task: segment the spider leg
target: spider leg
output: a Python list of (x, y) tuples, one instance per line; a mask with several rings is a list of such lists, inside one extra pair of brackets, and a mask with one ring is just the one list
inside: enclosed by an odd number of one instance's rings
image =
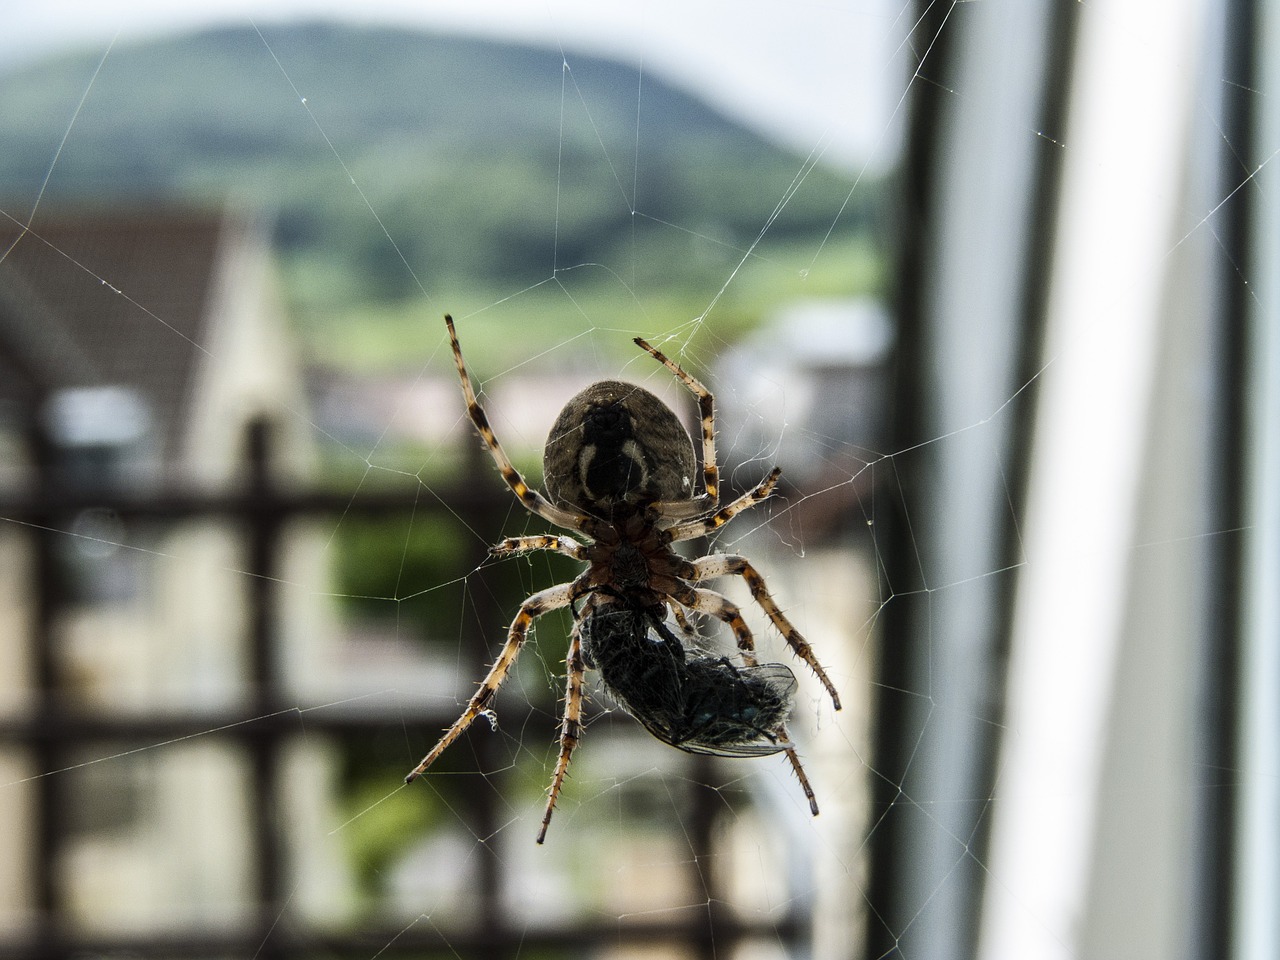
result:
[(452, 349), (466, 403), (469, 416), (507, 485), (529, 511), (559, 526), (580, 531), (587, 518), (583, 514), (567, 510), (553, 504), (540, 493), (529, 486), (512, 464), (489, 424), (487, 416), (478, 401), (464, 362), (451, 315), (445, 314), (445, 321), (450, 337)]
[(536, 843), (543, 844), (569, 765), (571, 756), (579, 741), (581, 732), (581, 714), (583, 694), (583, 678), (585, 667), (577, 626), (571, 633), (569, 649), (566, 658), (567, 673), (565, 705), (560, 737), (560, 751), (548, 796), (548, 801)]
[[(785, 754), (808, 801), (812, 816), (819, 816), (819, 809), (814, 791), (795, 749), (794, 745), (786, 747)], [(780, 735), (784, 741), (790, 742), (789, 735), (784, 724), (779, 731)]]
[(680, 503), (696, 505), (698, 514), (715, 509), (719, 501), (718, 467), (715, 450), (715, 431), (714, 398), (702, 383), (686, 372), (677, 364), (642, 338), (635, 338), (635, 343), (667, 367), (697, 399), (699, 406), (702, 439), (704, 495)]
[(696, 573), (693, 579), (698, 582), (717, 577), (731, 575), (741, 576), (747, 584), (753, 597), (785, 639), (795, 654), (805, 661), (829, 693), (836, 711), (841, 709), (841, 703), (834, 685), (816, 658), (810, 645), (788, 619), (770, 595), (763, 577), (744, 557), (736, 555), (711, 555), (692, 561)]
[[(782, 469), (775, 467), (756, 488), (744, 494), (711, 516), (668, 527), (666, 531), (672, 542), (684, 541), (707, 535), (724, 525), (736, 515), (768, 498), (772, 493)], [(655, 504), (653, 508), (661, 510), (662, 504)]]
[(754, 666), (758, 662), (756, 658), (754, 636), (741, 614), (740, 608), (726, 597), (712, 590), (704, 588), (690, 588), (688, 594), (680, 596), (679, 600), (683, 605), (699, 612), (716, 618), (728, 624), (735, 636), (738, 648), (748, 666)]
[(489, 549), (492, 555), (501, 557), (541, 550), (550, 550), (584, 562), (589, 559), (584, 552), (584, 545), (567, 536), (545, 535), (534, 535), (521, 537), (506, 538)]
[(691, 625), (683, 611), (683, 608), (676, 603), (670, 603), (669, 607), (677, 624), (684, 633), (691, 636), (695, 635)]
[[(721, 620), (729, 625), (734, 634), (744, 662), (749, 666), (755, 666), (758, 662), (755, 652), (754, 637), (741, 615), (740, 609), (723, 595), (704, 588), (691, 588), (687, 600), (682, 596), (679, 601), (686, 606)], [(808, 801), (812, 816), (818, 816), (819, 809), (812, 786), (803, 768), (785, 725), (781, 725), (777, 730), (780, 742), (786, 743), (785, 753)]]
[(462, 734), (485, 709), (513, 665), (528, 634), (529, 627), (536, 618), (550, 611), (569, 605), (574, 597), (576, 583), (563, 583), (537, 592), (523, 602), (510, 627), (508, 639), (476, 692), (459, 718), (447, 729), (433, 748), (404, 779), (409, 784), (426, 770), (458, 736)]

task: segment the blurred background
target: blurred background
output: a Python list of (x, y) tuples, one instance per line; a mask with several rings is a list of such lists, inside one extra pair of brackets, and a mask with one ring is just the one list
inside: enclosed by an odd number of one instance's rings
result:
[[(321, 2), (157, 5), (56, 1), (0, 14), (0, 957), (78, 957), (1259, 957), (1280, 955), (1280, 682), (1280, 443), (1274, 175), (1277, 11), (1250, 0), (730, 3), (381, 5), (357, 12)], [(696, 430), (696, 404), (630, 342), (643, 334), (715, 391), (726, 495), (783, 466), (781, 493), (697, 548), (750, 556), (843, 694), (837, 714), (737, 583), (721, 584), (749, 615), (766, 659), (789, 662), (801, 683), (791, 728), (823, 812), (814, 819), (785, 760), (698, 758), (659, 744), (593, 685), (586, 731), (544, 846), (533, 844), (555, 755), (570, 616), (545, 616), (495, 705), (417, 784), (401, 780), (466, 704), (524, 596), (576, 574), (558, 555), (493, 562), (490, 543), (546, 529), (506, 491), (467, 422), (441, 317), (452, 312), (491, 423), (518, 466), (536, 483), (545, 433), (566, 399), (594, 379), (622, 377), (656, 390)]]

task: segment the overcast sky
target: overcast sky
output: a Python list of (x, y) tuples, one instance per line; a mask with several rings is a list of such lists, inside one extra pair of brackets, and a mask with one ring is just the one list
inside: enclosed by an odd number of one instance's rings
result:
[(830, 3), (774, 0), (647, 0), (643, 3), (558, 0), (375, 0), (353, 13), (349, 0), (41, 0), (3, 6), (0, 64), (9, 64), (70, 46), (104, 48), (115, 36), (122, 40), (205, 25), (253, 20), (260, 24), (307, 16), (411, 25), (561, 46), (571, 50), (626, 58), (681, 84), (724, 110), (804, 149), (825, 144), (830, 159), (855, 168), (869, 159), (876, 165), (887, 161), (893, 143), (884, 137), (909, 73), (900, 48), (904, 0), (834, 0)]

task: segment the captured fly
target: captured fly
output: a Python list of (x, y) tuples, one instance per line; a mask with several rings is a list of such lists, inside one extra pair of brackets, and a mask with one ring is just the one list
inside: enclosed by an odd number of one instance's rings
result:
[(623, 603), (606, 600), (593, 608), (578, 624), (585, 664), (596, 669), (611, 697), (661, 741), (689, 752), (729, 756), (764, 756), (789, 748), (783, 729), (793, 705), (797, 682), (790, 668), (778, 663), (736, 665), (724, 656), (691, 655), (667, 625), (650, 612), (636, 610)]

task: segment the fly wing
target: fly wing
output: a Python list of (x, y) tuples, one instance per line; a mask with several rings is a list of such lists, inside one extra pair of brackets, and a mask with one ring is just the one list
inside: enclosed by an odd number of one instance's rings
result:
[(687, 752), (725, 756), (761, 756), (780, 752), (791, 745), (782, 737), (782, 729), (792, 710), (797, 684), (794, 673), (780, 662), (740, 667), (723, 658), (703, 657), (689, 661), (683, 693), (683, 708), (681, 722), (670, 739), (658, 737)]

